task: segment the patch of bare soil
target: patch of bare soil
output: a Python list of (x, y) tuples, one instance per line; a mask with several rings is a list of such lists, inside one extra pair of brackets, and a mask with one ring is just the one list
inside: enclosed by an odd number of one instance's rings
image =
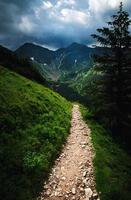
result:
[(92, 162), (93, 156), (93, 150), (91, 142), (90, 134), (91, 132), (90, 130), (83, 120), (78, 105), (74, 105), (73, 108), (72, 113), (72, 117), (70, 134), (60, 156), (56, 161), (54, 167), (47, 183), (44, 184), (44, 186), (43, 191), (38, 199), (41, 200), (95, 200), (99, 200), (99, 198), (95, 188), (95, 185), (93, 173), (93, 166)]

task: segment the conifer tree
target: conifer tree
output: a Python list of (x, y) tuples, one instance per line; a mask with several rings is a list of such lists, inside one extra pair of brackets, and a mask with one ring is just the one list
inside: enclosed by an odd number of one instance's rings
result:
[(108, 121), (109, 127), (117, 133), (120, 134), (123, 130), (127, 124), (131, 124), (131, 120), (128, 119), (131, 118), (131, 106), (129, 106), (129, 100), (131, 97), (131, 49), (130, 51), (131, 43), (131, 38), (129, 28), (131, 21), (127, 12), (123, 10), (123, 3), (121, 2), (118, 12), (114, 15), (112, 17), (111, 21), (106, 24), (109, 26), (97, 29), (98, 35), (93, 33), (92, 37), (96, 39), (101, 45), (101, 46), (106, 47), (108, 54), (101, 56), (95, 56), (95, 60), (99, 63), (96, 68), (97, 70), (101, 71), (101, 79), (99, 82), (97, 90), (98, 92), (99, 101), (102, 113)]

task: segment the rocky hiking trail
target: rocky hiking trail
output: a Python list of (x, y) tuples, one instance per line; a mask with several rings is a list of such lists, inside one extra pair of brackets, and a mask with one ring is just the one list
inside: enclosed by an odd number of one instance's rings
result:
[(93, 150), (91, 142), (90, 134), (90, 130), (83, 120), (78, 105), (74, 105), (73, 108), (72, 113), (72, 117), (70, 134), (64, 147), (60, 156), (56, 161), (53, 170), (52, 168), (52, 173), (50, 174), (48, 182), (44, 184), (44, 186), (43, 191), (38, 199), (39, 200), (95, 200), (99, 200), (99, 198), (95, 188), (95, 185), (93, 173), (93, 166), (92, 162), (93, 156)]

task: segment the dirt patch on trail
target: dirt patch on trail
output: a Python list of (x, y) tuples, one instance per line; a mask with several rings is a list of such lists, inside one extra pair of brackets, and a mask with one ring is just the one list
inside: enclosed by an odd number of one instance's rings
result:
[(73, 108), (72, 113), (72, 117), (70, 134), (60, 156), (56, 161), (49, 178), (48, 183), (45, 183), (44, 186), (43, 191), (38, 199), (39, 200), (94, 200), (98, 200), (99, 198), (95, 188), (95, 185), (93, 173), (93, 166), (92, 162), (93, 156), (93, 152), (91, 142), (90, 134), (90, 130), (83, 120), (78, 105), (74, 105)]

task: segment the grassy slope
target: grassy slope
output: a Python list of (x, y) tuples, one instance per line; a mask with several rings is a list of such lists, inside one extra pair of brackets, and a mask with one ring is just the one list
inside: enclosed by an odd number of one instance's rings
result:
[(81, 110), (84, 118), (90, 127), (92, 131), (92, 140), (96, 154), (94, 160), (95, 174), (96, 178), (97, 190), (102, 193), (101, 194), (101, 200), (131, 200), (131, 156), (126, 152), (117, 144), (116, 144), (108, 133), (97, 123), (91, 120), (90, 113), (86, 108), (82, 107)]
[(0, 147), (0, 197), (6, 200), (32, 200), (40, 189), (41, 183), (46, 177), (52, 164), (58, 153), (69, 131), (71, 114), (71, 104), (59, 95), (52, 91), (23, 77), (0, 66), (0, 124), (1, 128)]

